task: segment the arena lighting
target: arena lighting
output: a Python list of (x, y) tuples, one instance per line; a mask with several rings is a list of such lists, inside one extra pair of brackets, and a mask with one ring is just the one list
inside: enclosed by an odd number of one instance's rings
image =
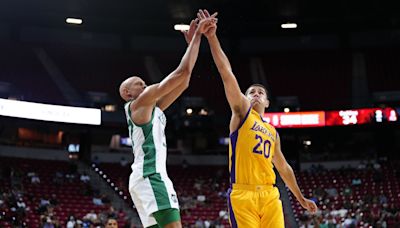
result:
[(71, 24), (75, 24), (79, 25), (83, 23), (82, 19), (76, 18), (67, 18), (66, 21), (66, 23)]
[(285, 109), (284, 107), (284, 112), (286, 113), (290, 112), (290, 109), (286, 107)]
[(206, 109), (202, 108), (199, 113), (199, 115), (207, 116), (208, 115), (208, 111)]
[(193, 113), (193, 109), (189, 108), (187, 108), (186, 111), (187, 114), (190, 115)]
[(116, 108), (116, 106), (111, 104), (107, 105), (105, 105), (104, 110), (108, 112), (115, 112)]
[(174, 24), (174, 29), (178, 31), (188, 31), (190, 27), (189, 25), (185, 24), (176, 24), (175, 26)]
[(0, 98), (0, 116), (4, 116), (38, 120), (57, 122), (72, 123), (80, 124), (99, 125), (101, 124), (101, 109), (87, 108), (76, 107), (57, 105), (53, 105), (37, 103), (22, 101), (17, 101), (5, 99)]
[(281, 28), (286, 29), (297, 28), (297, 24), (295, 23), (283, 23), (285, 24), (281, 24)]

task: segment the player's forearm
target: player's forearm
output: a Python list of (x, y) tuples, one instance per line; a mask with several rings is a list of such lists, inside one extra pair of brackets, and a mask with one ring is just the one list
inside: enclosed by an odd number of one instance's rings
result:
[(304, 201), (305, 198), (301, 192), (296, 179), (295, 176), (294, 172), (290, 165), (287, 165), (284, 170), (279, 170), (279, 173), (282, 178), (284, 182), (289, 188), (294, 195), (298, 201)]
[(208, 37), (208, 40), (213, 58), (216, 65), (222, 77), (224, 77), (226, 71), (232, 71), (231, 65), (226, 55), (222, 49), (219, 41), (216, 35), (210, 37)]

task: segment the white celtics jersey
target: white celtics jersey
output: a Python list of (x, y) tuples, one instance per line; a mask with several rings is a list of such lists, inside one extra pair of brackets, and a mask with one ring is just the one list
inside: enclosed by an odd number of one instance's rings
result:
[(132, 170), (135, 176), (141, 176), (146, 177), (152, 174), (159, 173), (166, 173), (166, 163), (167, 149), (165, 133), (166, 120), (166, 116), (160, 108), (156, 107), (153, 110), (151, 120), (149, 123), (141, 125), (134, 124), (131, 118), (131, 112), (129, 107), (131, 102), (125, 103), (125, 112), (128, 124), (129, 136), (132, 142), (132, 146), (134, 157), (134, 162), (132, 165)]

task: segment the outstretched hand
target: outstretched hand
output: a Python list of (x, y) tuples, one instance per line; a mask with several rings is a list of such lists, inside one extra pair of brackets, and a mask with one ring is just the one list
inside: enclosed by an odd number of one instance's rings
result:
[(186, 31), (182, 30), (182, 32), (184, 35), (185, 39), (188, 45), (190, 43), (192, 39), (197, 28), (197, 24), (199, 20), (197, 17), (196, 19), (192, 20), (190, 24), (189, 30)]
[[(199, 13), (198, 11), (197, 16), (200, 21), (205, 20), (212, 18), (217, 19), (216, 16), (219, 14), (216, 12), (210, 16), (210, 14), (207, 10), (203, 9), (205, 10), (199, 10)], [(208, 38), (215, 35), (216, 33), (217, 26), (215, 22), (214, 26), (207, 27), (207, 30), (206, 30), (202, 33)]]
[(186, 31), (182, 31), (183, 34), (187, 43), (190, 44), (191, 41), (195, 33), (198, 32), (205, 35), (207, 37), (213, 33), (215, 34), (216, 28), (216, 24), (218, 20), (216, 17), (218, 13), (214, 13), (213, 15), (210, 15), (207, 10), (200, 10), (197, 14), (197, 18), (191, 21), (189, 28), (190, 29)]

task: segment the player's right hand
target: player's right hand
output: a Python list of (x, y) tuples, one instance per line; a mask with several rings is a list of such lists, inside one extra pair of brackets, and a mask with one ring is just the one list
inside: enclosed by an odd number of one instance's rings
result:
[(216, 34), (217, 24), (216, 25), (217, 20), (216, 16), (219, 14), (216, 12), (214, 14), (210, 15), (210, 13), (206, 10), (201, 10), (201, 8), (197, 14), (198, 18), (198, 19), (202, 20), (212, 18), (216, 19), (215, 20), (215, 24), (214, 22), (213, 26), (210, 26), (202, 33), (208, 38), (215, 35)]

